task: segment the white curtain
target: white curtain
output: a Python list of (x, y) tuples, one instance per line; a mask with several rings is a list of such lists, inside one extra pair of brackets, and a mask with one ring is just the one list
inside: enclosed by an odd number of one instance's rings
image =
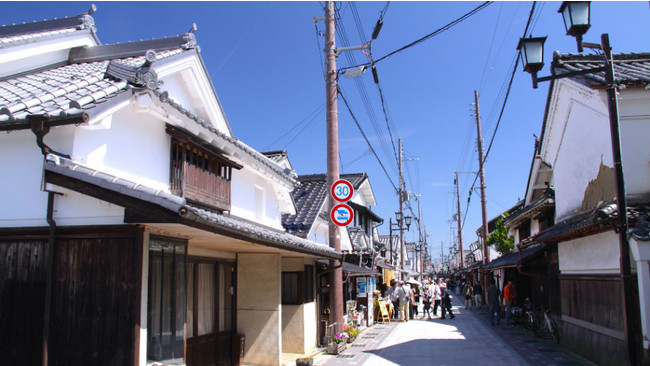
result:
[(200, 263), (198, 266), (198, 332), (198, 336), (215, 332), (215, 270), (215, 265)]

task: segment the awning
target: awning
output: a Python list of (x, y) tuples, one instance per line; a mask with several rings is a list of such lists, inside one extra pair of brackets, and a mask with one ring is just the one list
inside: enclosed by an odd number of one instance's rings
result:
[[(354, 264), (346, 262), (343, 262), (342, 267), (343, 272), (348, 276), (378, 276), (382, 274), (377, 271), (369, 268), (358, 266)], [(316, 262), (325, 266), (329, 266), (329, 261), (317, 260)]]
[(535, 243), (521, 250), (521, 253), (518, 251), (511, 252), (492, 261), (485, 266), (485, 269), (493, 269), (509, 267), (514, 267), (518, 265), (522, 264), (530, 260), (537, 254), (544, 250), (548, 245), (541, 243)]

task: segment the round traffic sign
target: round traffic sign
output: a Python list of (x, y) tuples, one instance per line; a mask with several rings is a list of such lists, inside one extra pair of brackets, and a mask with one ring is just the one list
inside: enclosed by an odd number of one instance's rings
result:
[(352, 184), (346, 180), (341, 179), (337, 181), (332, 185), (331, 190), (331, 194), (333, 198), (337, 201), (341, 202), (345, 202), (349, 200), (352, 196), (354, 190)]
[(333, 208), (331, 212), (331, 216), (332, 222), (339, 226), (346, 226), (352, 222), (354, 216), (353, 211), (348, 205), (344, 204), (338, 204)]

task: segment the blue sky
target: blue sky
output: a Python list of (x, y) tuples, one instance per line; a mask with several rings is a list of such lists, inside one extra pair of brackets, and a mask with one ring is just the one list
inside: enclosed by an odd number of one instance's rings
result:
[[(323, 57), (324, 24), (312, 20), (323, 15), (323, 2), (99, 2), (94, 17), (100, 41), (107, 44), (176, 35), (188, 31), (194, 22), (198, 27), (196, 37), (204, 60), (236, 138), (261, 151), (286, 148), (298, 174), (324, 173), (326, 169)], [(455, 210), (454, 172), (477, 172), (478, 166), (475, 147), (476, 129), (473, 113), (474, 89), (479, 91), (484, 140), (487, 145), (492, 138), (516, 53), (517, 42), (523, 34), (532, 2), (494, 2), (468, 19), (434, 37), (376, 63), (395, 146), (401, 137), (405, 153), (404, 172), (407, 189), (421, 198), (423, 223), (429, 234), (427, 241), (437, 258), (442, 243), (446, 254), (457, 227), (450, 221)], [(489, 219), (512, 207), (525, 193), (534, 142), (533, 133), (539, 136), (549, 84), (543, 83), (534, 91), (529, 73), (522, 72), (519, 64), (506, 107), (486, 163), (486, 193)], [(384, 25), (378, 39), (372, 42), (372, 58), (378, 59), (438, 29), (479, 6), (482, 2), (401, 2), (365, 2), (337, 2), (341, 21), (336, 46), (360, 45), (368, 41), (382, 10)], [(592, 2), (592, 26), (584, 40), (598, 43), (601, 33), (609, 33), (614, 52), (650, 52), (650, 7), (648, 2)], [(397, 197), (386, 174), (371, 153), (345, 106), (339, 98), (339, 132), (342, 173), (368, 172), (378, 205), (372, 209), (385, 219), (379, 234), (388, 234), (388, 220), (398, 208)], [(397, 184), (397, 166), (378, 92), (370, 72), (354, 78), (339, 78), (343, 94), (393, 181)], [(0, 25), (63, 17), (87, 12), (92, 2), (0, 2)], [(545, 56), (546, 66), (539, 76), (548, 75), (553, 50), (577, 54), (575, 39), (566, 35), (561, 17), (557, 12), (561, 2), (538, 2), (532, 27), (533, 36), (548, 36)], [(481, 224), (480, 196), (475, 192), (468, 207), (467, 196), (475, 174), (460, 174), (461, 203), (463, 214), (467, 211), (463, 235), (465, 246), (476, 239), (475, 231)], [(358, 51), (339, 56), (338, 69), (370, 61), (369, 57)], [(412, 228), (406, 240), (417, 241), (417, 231)], [(410, 202), (417, 214), (417, 201)]]

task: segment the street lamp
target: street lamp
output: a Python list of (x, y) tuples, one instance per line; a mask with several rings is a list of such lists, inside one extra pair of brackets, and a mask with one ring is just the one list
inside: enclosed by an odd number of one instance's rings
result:
[[(617, 88), (615, 81), (613, 56), (608, 34), (601, 34), (601, 44), (583, 42), (582, 37), (590, 27), (590, 2), (578, 2), (564, 1), (558, 11), (563, 17), (567, 34), (576, 37), (579, 52), (583, 52), (583, 46), (602, 51), (604, 66), (578, 71), (537, 78), (537, 71), (541, 70), (540, 64), (543, 57), (543, 44), (546, 37), (540, 38), (521, 38), (517, 48), (521, 51), (525, 71), (531, 73), (533, 80), (533, 88), (537, 88), (537, 82), (552, 80), (585, 74), (591, 74), (604, 71), (605, 73), (613, 161), (615, 170), (617, 203), (618, 213), (617, 231), (619, 235), (620, 267), (625, 323), (626, 327), (625, 338), (627, 344), (629, 361), (634, 365), (638, 364), (638, 354), (633, 319), (634, 307), (632, 306), (633, 292), (628, 237), (628, 230), (627, 207), (621, 153), (618, 103), (616, 94)], [(541, 54), (542, 58), (536, 58)]]
[(562, 14), (567, 34), (576, 37), (578, 48), (578, 52), (583, 52), (582, 37), (590, 27), (590, 2), (584, 2), (578, 1), (574, 2), (564, 1), (558, 11), (558, 12)]

